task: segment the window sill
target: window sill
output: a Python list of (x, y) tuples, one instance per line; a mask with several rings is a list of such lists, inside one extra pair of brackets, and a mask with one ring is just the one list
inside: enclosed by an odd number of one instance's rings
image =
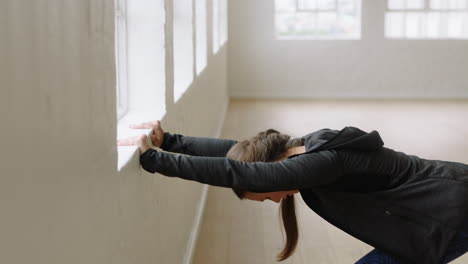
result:
[[(147, 122), (151, 120), (155, 120), (155, 116), (162, 116), (160, 115), (155, 115), (154, 111), (131, 111), (119, 120), (117, 126), (117, 138), (122, 139), (126, 138), (133, 137), (145, 134), (149, 136), (153, 131), (150, 129), (135, 129), (129, 128), (129, 125), (138, 123)], [(137, 145), (133, 146), (117, 146), (118, 154), (118, 160), (117, 167), (118, 171), (120, 171), (126, 167), (135, 165), (137, 163), (139, 167), (139, 149)]]

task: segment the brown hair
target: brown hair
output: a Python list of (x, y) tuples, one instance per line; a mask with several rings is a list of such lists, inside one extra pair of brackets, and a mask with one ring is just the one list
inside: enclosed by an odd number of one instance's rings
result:
[[(251, 162), (257, 161), (268, 162), (274, 162), (284, 157), (288, 148), (304, 145), (304, 141), (303, 138), (290, 139), (289, 135), (283, 134), (273, 129), (268, 129), (265, 131), (259, 132), (257, 135), (249, 139), (241, 141), (233, 145), (226, 155), (227, 158), (237, 160)], [(295, 208), (295, 200), (293, 195), (281, 200), (279, 213), (286, 233), (286, 242), (284, 248), (277, 256), (277, 261), (282, 261), (290, 257), (294, 252), (296, 248), (299, 236)], [(235, 188), (231, 188), (240, 200), (244, 199), (244, 193), (250, 190), (246, 190)]]

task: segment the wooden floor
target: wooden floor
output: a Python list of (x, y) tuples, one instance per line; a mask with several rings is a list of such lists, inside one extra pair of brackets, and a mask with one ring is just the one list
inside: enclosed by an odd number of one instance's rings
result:
[[(334, 100), (232, 100), (223, 129), (222, 138), (230, 138), (238, 140), (246, 139), (267, 128), (274, 128), (293, 137), (298, 137), (322, 128), (340, 129), (346, 126), (355, 126), (367, 131), (378, 130), (387, 147), (424, 158), (454, 161), (468, 163), (468, 100), (445, 101), (385, 100), (376, 101), (362, 100), (343, 101)], [(210, 187), (202, 225), (193, 264), (247, 264), (276, 263), (275, 256), (283, 247), (283, 239), (280, 227), (278, 204), (271, 201), (259, 202), (239, 200), (229, 188)], [(325, 221), (308, 208), (300, 196), (296, 196), (300, 238), (295, 254), (282, 263), (307, 264), (349, 264), (354, 263), (373, 248), (336, 228)], [(451, 263), (468, 263), (468, 253)]]

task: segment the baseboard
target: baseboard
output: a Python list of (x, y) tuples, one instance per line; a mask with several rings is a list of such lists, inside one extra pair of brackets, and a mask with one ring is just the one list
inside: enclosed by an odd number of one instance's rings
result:
[[(191, 264), (193, 261), (194, 254), (198, 239), (198, 236), (203, 218), (203, 214), (205, 209), (206, 201), (208, 193), (209, 185), (205, 183), (203, 186), (201, 198), (199, 203), (191, 233), (188, 241), (186, 251), (183, 260), (182, 264)], [(229, 105), (229, 98), (227, 98), (225, 106), (222, 112), (221, 111), (220, 123), (216, 132), (215, 137), (218, 138), (221, 136), (223, 126)]]
[(468, 94), (458, 94), (446, 92), (442, 92), (437, 94), (427, 92), (416, 93), (418, 92), (407, 93), (401, 94), (388, 92), (388, 93), (381, 92), (379, 93), (368, 93), (361, 91), (357, 92), (349, 91), (336, 92), (303, 90), (252, 90), (239, 89), (235, 90), (230, 90), (229, 95), (231, 99), (279, 99), (284, 100), (293, 99), (309, 100), (313, 99), (324, 100), (353, 100), (358, 99), (367, 100), (365, 99), (374, 100), (468, 100)]

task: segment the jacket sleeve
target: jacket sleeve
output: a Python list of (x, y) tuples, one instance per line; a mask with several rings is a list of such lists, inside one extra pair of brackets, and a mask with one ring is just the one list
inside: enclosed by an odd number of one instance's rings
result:
[(237, 141), (228, 139), (222, 139), (203, 137), (197, 137), (185, 136), (178, 134), (172, 134), (165, 131), (163, 142), (160, 148), (166, 151), (185, 154), (195, 156), (225, 157), (227, 153), (232, 146), (237, 143)]
[(340, 162), (337, 158), (336, 151), (323, 151), (315, 153), (308, 153), (277, 162), (249, 162), (234, 160), (223, 157), (202, 157), (181, 155), (165, 152), (159, 152), (151, 148), (140, 156), (140, 161), (143, 168), (150, 173), (159, 173), (171, 177), (177, 177), (202, 183), (221, 187), (236, 188), (253, 191), (274, 191), (303, 189), (318, 186), (325, 185), (335, 181), (342, 175), (342, 168)]

